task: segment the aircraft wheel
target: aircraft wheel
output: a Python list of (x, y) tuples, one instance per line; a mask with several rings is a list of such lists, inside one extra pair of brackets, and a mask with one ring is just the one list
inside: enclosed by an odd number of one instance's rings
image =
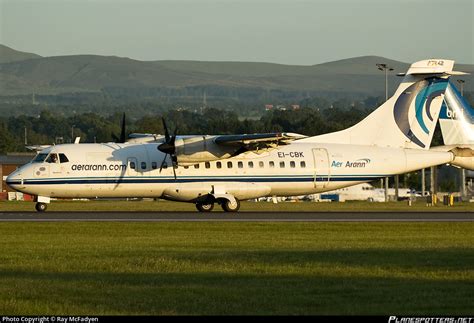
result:
[(214, 203), (205, 204), (199, 203), (197, 203), (196, 206), (197, 210), (201, 212), (211, 212), (214, 207)]
[(45, 212), (47, 208), (47, 204), (45, 203), (37, 202), (39, 203), (36, 203), (35, 207), (38, 213), (39, 212)]
[(240, 207), (240, 202), (236, 198), (235, 203), (231, 203), (229, 200), (225, 200), (222, 204), (222, 207), (225, 212), (236, 212), (238, 211)]

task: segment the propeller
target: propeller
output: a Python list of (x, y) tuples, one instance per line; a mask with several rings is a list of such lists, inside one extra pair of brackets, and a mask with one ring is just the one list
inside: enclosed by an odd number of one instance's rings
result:
[(125, 143), (126, 139), (126, 123), (125, 119), (126, 119), (125, 113), (123, 113), (121, 125), (121, 130), (120, 137), (118, 137), (113, 133), (112, 132), (112, 137), (116, 143)]
[(173, 172), (175, 180), (177, 179), (175, 169), (178, 165), (175, 142), (177, 133), (177, 128), (175, 128), (174, 134), (170, 138), (170, 135), (164, 118), (162, 118), (163, 125), (165, 133), (165, 142), (161, 144), (157, 147), (158, 150), (166, 154), (161, 164), (160, 169), (160, 173), (166, 161), (167, 155), (170, 155), (171, 161), (172, 159), (172, 164)]

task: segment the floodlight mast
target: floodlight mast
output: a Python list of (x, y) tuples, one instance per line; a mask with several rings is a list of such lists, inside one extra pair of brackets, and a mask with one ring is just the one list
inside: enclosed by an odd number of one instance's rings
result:
[(383, 63), (377, 63), (376, 65), (380, 71), (384, 71), (385, 73), (385, 101), (389, 100), (388, 99), (388, 71), (392, 71), (395, 69), (393, 68), (388, 66), (387, 64)]
[[(387, 64), (383, 63), (377, 63), (376, 65), (380, 71), (384, 71), (385, 73), (385, 101), (389, 100), (388, 99), (388, 71), (392, 71), (395, 69), (393, 68), (388, 66)], [(399, 178), (397, 174), (395, 177), (395, 197), (398, 202), (398, 188)], [(388, 202), (388, 182), (389, 178), (385, 176), (385, 202)]]
[[(467, 193), (466, 190), (466, 175), (465, 170), (464, 168), (460, 168), (460, 189), (461, 199), (463, 199), (465, 198)], [(462, 97), (463, 95), (463, 90), (465, 82), (466, 81), (462, 79), (458, 79), (457, 82), (458, 83), (460, 84), (460, 93)]]

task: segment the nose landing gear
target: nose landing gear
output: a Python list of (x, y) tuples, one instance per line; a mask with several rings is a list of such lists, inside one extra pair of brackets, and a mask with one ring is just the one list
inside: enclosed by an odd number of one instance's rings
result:
[(36, 211), (41, 212), (45, 212), (47, 208), (47, 204), (46, 203), (38, 202), (37, 202), (35, 206)]
[(47, 208), (47, 204), (50, 203), (50, 197), (38, 196), (35, 199), (36, 203), (35, 208), (37, 212), (45, 212)]

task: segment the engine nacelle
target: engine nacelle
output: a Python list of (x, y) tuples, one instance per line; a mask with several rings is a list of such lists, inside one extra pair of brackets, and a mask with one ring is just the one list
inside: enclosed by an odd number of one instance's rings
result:
[(473, 145), (469, 145), (469, 147), (457, 147), (451, 150), (452, 151), (454, 155), (454, 160), (450, 163), (453, 165), (469, 170), (474, 170), (474, 147)]
[(190, 165), (202, 162), (224, 159), (232, 157), (240, 147), (236, 146), (225, 146), (219, 145), (214, 142), (215, 136), (195, 136), (187, 138), (180, 138), (176, 139), (175, 143), (177, 160), (179, 165)]

